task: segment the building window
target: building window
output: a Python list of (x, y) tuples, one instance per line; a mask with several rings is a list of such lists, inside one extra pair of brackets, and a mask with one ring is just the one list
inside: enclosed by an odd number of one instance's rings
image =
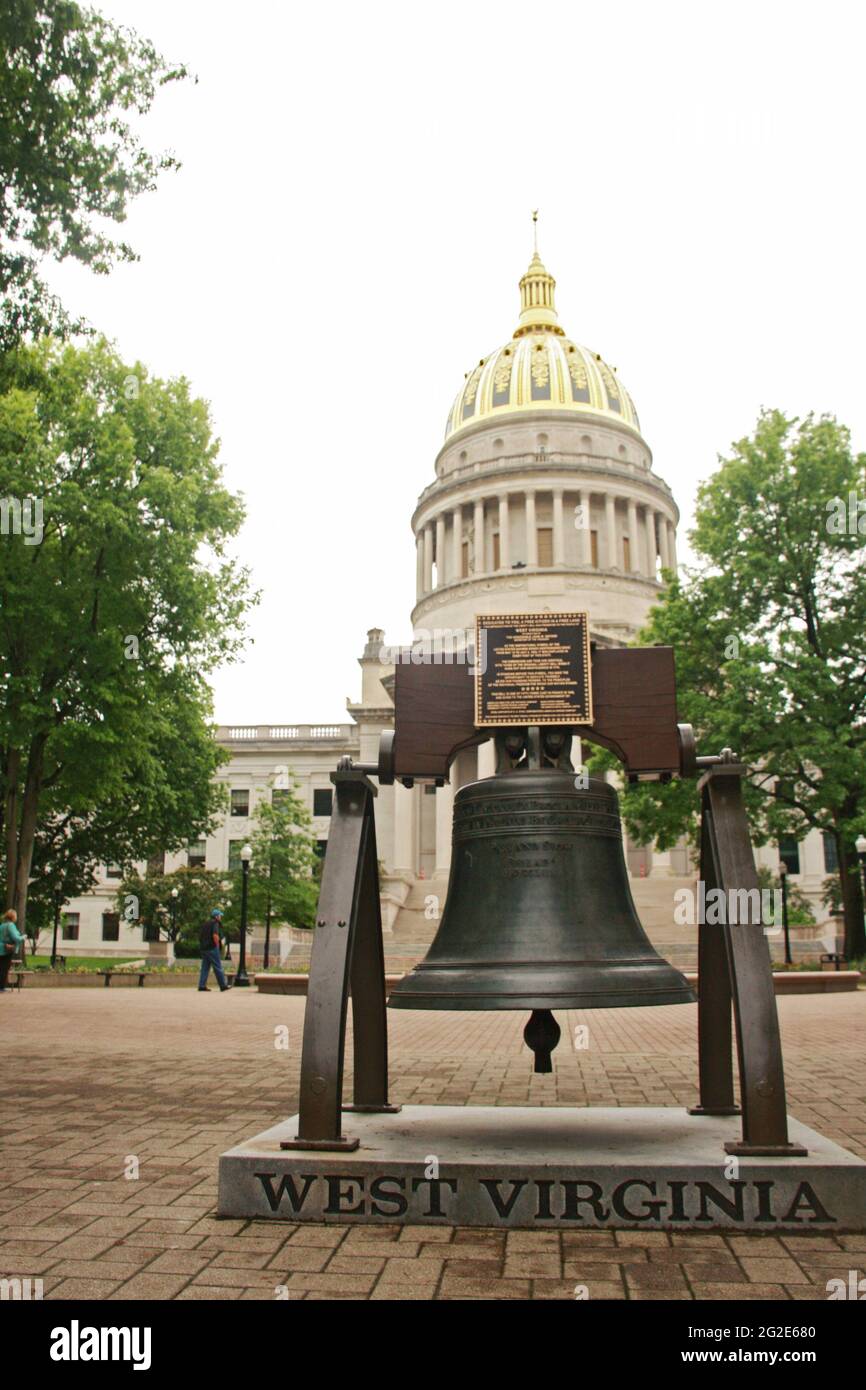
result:
[(228, 868), (229, 872), (238, 872), (241, 868), (241, 863), (240, 852), (245, 842), (241, 839), (229, 840), (228, 853)]
[(62, 940), (75, 941), (79, 940), (80, 918), (80, 914), (75, 912), (68, 912), (64, 914), (62, 924)]
[(313, 789), (313, 815), (327, 817), (332, 814), (333, 794), (333, 788)]
[(624, 571), (629, 572), (631, 571), (630, 549), (630, 538), (627, 536), (623, 536), (623, 567)]
[(779, 858), (786, 866), (789, 874), (800, 874), (799, 842), (792, 836), (781, 837), (779, 844)]
[(493, 570), (497, 572), (500, 568), (500, 538), (499, 533), (494, 533), (492, 537), (493, 551)]
[(193, 868), (204, 868), (206, 865), (206, 843), (203, 839), (189, 844), (187, 853), (188, 867)]
[(325, 855), (327, 847), (327, 839), (320, 839), (315, 842), (314, 849), (317, 856), (321, 859), (323, 859)]
[(467, 541), (463, 541), (461, 548), (461, 577), (466, 579), (469, 575), (469, 545)]
[(551, 567), (553, 563), (553, 530), (549, 527), (541, 527), (537, 531), (538, 565), (542, 567)]
[(106, 866), (106, 878), (111, 879), (118, 880), (122, 878), (122, 871), (121, 866), (116, 863), (111, 863)]
[(231, 807), (231, 817), (247, 817), (249, 814), (249, 789), (244, 789), (238, 790), (233, 788), (230, 793)]
[(825, 872), (830, 873), (838, 872), (838, 856), (836, 840), (833, 834), (825, 831), (822, 836), (823, 842), (824, 866)]
[(119, 914), (115, 912), (104, 912), (102, 915), (102, 938), (103, 942), (119, 942)]
[(598, 534), (597, 530), (590, 530), (590, 538), (591, 564), (594, 568), (598, 568), (599, 561), (598, 538)]

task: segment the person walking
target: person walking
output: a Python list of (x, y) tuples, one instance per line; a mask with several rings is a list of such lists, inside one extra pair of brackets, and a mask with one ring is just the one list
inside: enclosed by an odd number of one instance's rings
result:
[(210, 969), (213, 968), (221, 992), (225, 992), (229, 987), (223, 971), (220, 955), (220, 931), (222, 920), (222, 911), (214, 909), (209, 920), (202, 925), (200, 932), (201, 966), (198, 988), (200, 992), (210, 992), (207, 983)]
[(5, 913), (0, 924), (0, 993), (8, 992), (7, 982), (12, 962), (23, 940), (23, 935), (17, 930), (17, 912), (13, 909), (9, 909)]

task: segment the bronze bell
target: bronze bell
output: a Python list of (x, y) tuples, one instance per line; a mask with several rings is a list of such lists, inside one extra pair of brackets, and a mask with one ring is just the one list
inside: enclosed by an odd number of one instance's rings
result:
[(560, 1035), (550, 1011), (559, 1008), (605, 1008), (690, 1003), (696, 999), (684, 976), (656, 953), (639, 921), (629, 887), (616, 791), (603, 780), (588, 779), (588, 786), (562, 768), (525, 766), (464, 786), (455, 796), (451, 868), (446, 904), (438, 931), (424, 960), (397, 984), (389, 996), (390, 1007), (449, 1010), (527, 1009), (533, 1012), (523, 1037), (535, 1054), (535, 1071), (550, 1071), (550, 1054)]

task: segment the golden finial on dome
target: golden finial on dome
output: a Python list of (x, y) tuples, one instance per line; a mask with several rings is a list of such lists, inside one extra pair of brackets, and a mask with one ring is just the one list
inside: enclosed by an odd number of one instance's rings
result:
[(520, 281), (521, 301), (521, 310), (518, 327), (513, 336), (517, 338), (534, 331), (549, 332), (564, 336), (564, 331), (559, 325), (554, 299), (555, 279), (546, 269), (539, 257), (537, 239), (538, 209), (532, 212), (534, 249), (529, 268)]

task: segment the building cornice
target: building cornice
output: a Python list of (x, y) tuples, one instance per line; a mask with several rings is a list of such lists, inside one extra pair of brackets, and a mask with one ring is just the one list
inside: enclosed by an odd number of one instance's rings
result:
[(654, 473), (639, 466), (599, 460), (589, 455), (563, 456), (559, 454), (545, 455), (542, 461), (535, 455), (525, 454), (468, 467), (433, 482), (420, 495), (411, 519), (412, 529), (416, 535), (420, 523), (425, 523), (441, 510), (448, 510), (443, 504), (449, 500), (455, 505), (461, 492), (469, 494), (461, 501), (468, 503), (475, 494), (497, 493), (497, 483), (504, 492), (511, 486), (518, 490), (546, 491), (558, 485), (558, 479), (591, 489), (595, 486), (601, 491), (614, 491), (605, 483), (616, 482), (623, 490), (618, 494), (626, 498), (633, 492), (638, 500), (645, 501), (647, 492), (658, 498), (669, 510), (674, 525), (678, 525), (680, 514), (669, 485)]
[(519, 570), (499, 571), (448, 582), (430, 592), (417, 602), (412, 612), (413, 629), (418, 627), (423, 617), (455, 601), (478, 594), (507, 593), (527, 589), (526, 578), (540, 576), (563, 579), (565, 588), (591, 591), (598, 589), (645, 597), (652, 602), (666, 587), (659, 581), (636, 573), (627, 574), (617, 569), (600, 569), (590, 566), (562, 566), (545, 568), (523, 568)]

